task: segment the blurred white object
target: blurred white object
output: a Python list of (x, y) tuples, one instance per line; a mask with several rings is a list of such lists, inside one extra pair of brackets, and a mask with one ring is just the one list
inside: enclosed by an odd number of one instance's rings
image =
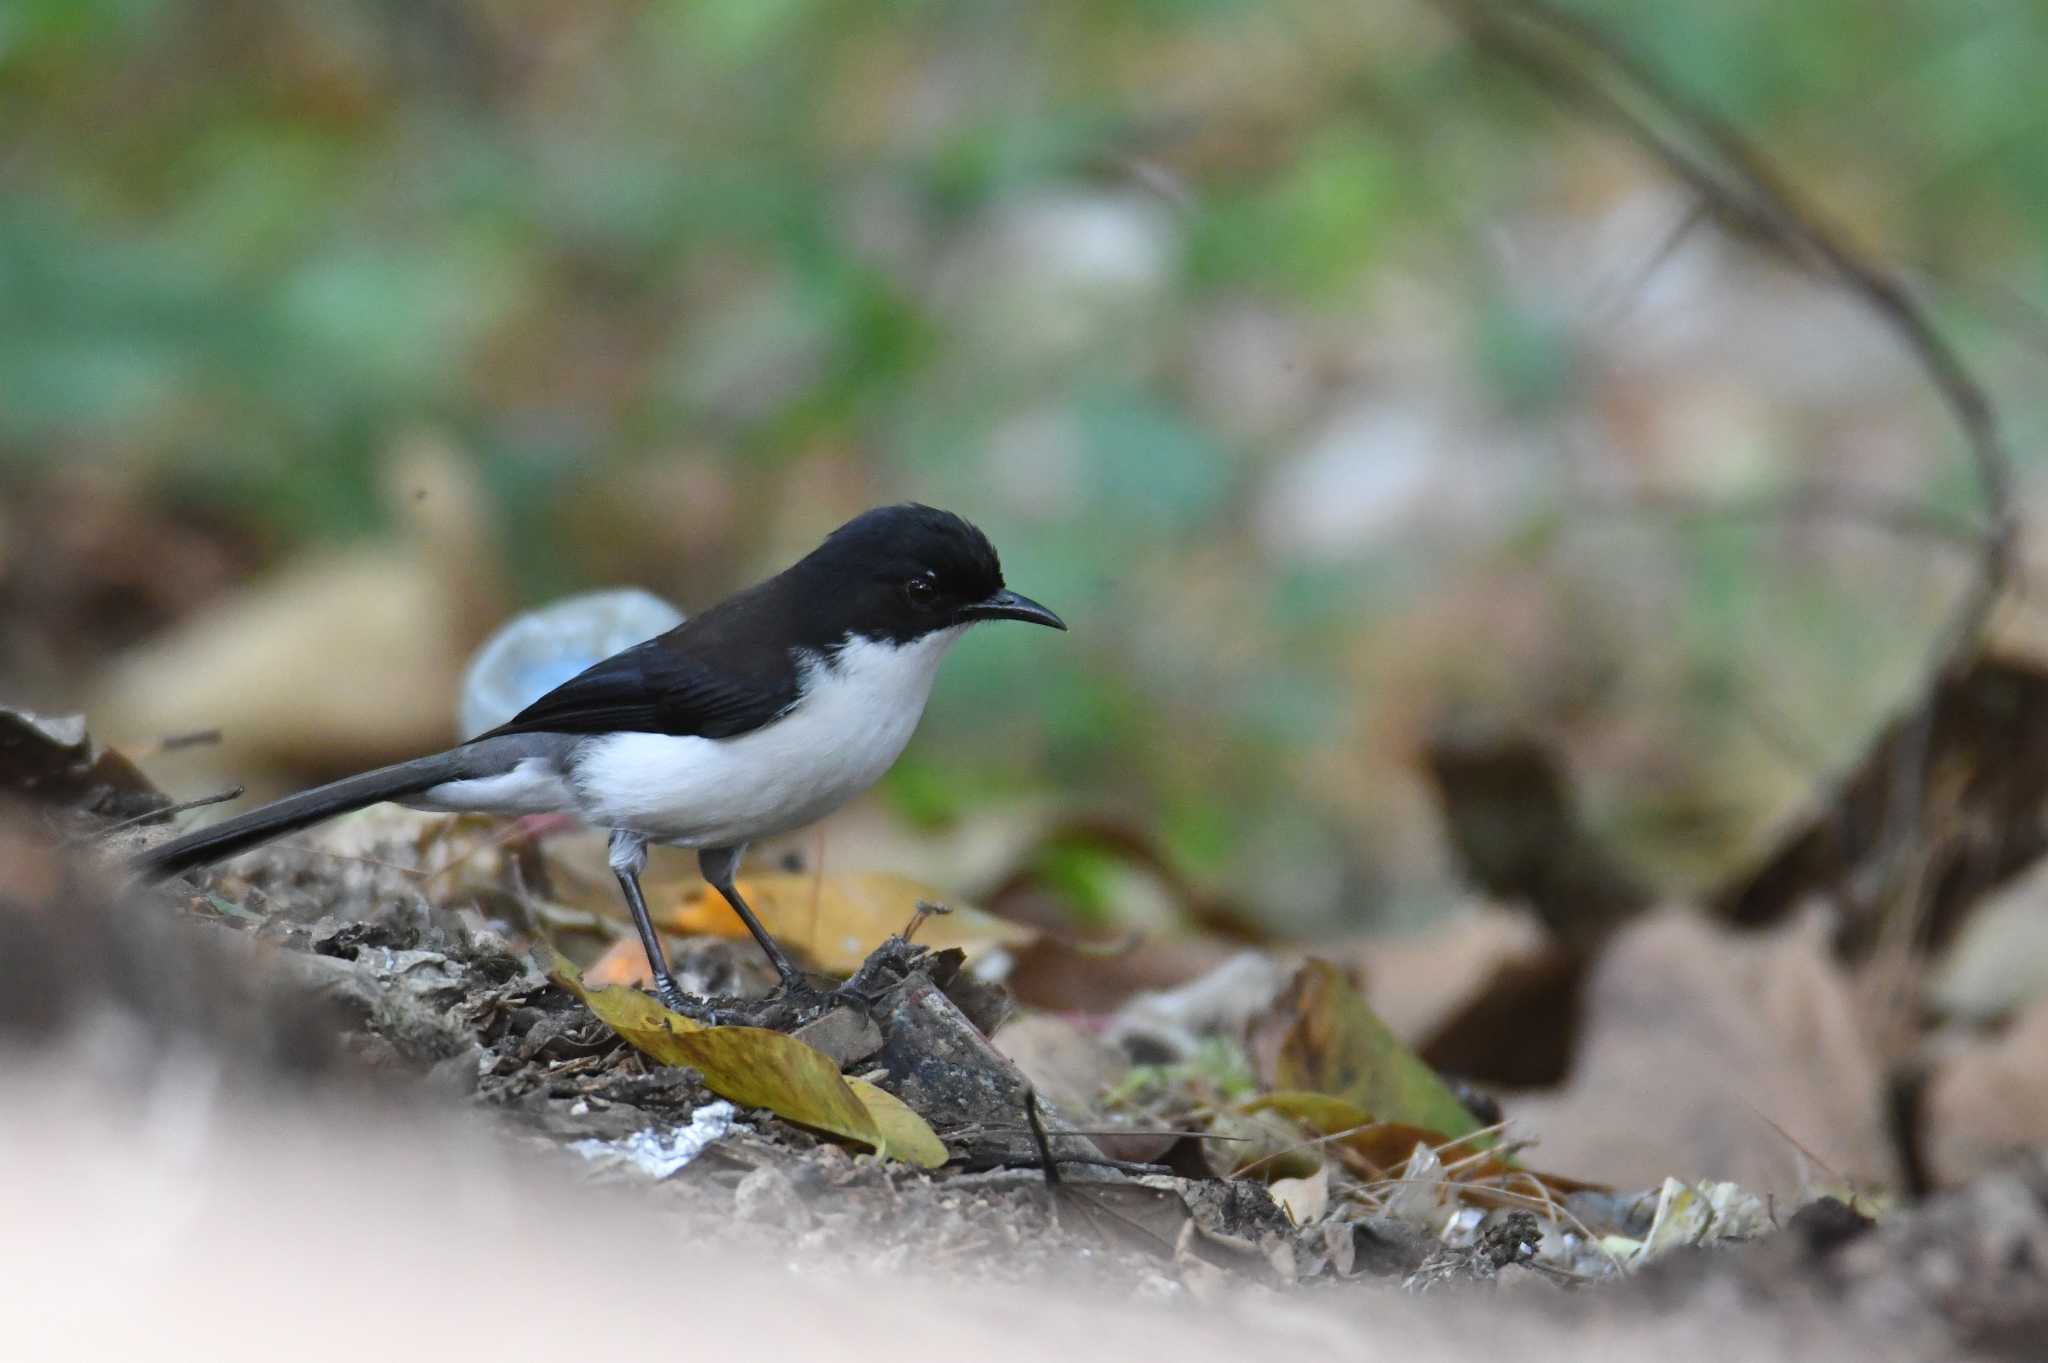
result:
[(1067, 357), (1107, 338), (1165, 298), (1174, 279), (1182, 242), (1172, 207), (1152, 195), (1124, 192), (1103, 193), (1072, 190), (1007, 198), (949, 247), (931, 274), (936, 304), (984, 361), (1027, 366)]
[(464, 675), (458, 710), (458, 730), (465, 741), (508, 721), (538, 697), (611, 654), (665, 632), (684, 620), (681, 610), (638, 587), (582, 593), (518, 615), (496, 630), (473, 655)]
[(1232, 957), (1199, 978), (1172, 989), (1136, 994), (1117, 1011), (1103, 1030), (1102, 1039), (1148, 1064), (1190, 1059), (1197, 1054), (1203, 1037), (1218, 1035), (1241, 1039), (1253, 1017), (1268, 1009), (1292, 978), (1295, 967), (1261, 951), (1246, 951)]
[(694, 1161), (697, 1156), (726, 1136), (736, 1125), (736, 1110), (730, 1102), (718, 1101), (694, 1109), (689, 1124), (664, 1130), (648, 1128), (615, 1140), (588, 1139), (571, 1142), (568, 1148), (588, 1160), (622, 1164), (657, 1180), (669, 1178)]

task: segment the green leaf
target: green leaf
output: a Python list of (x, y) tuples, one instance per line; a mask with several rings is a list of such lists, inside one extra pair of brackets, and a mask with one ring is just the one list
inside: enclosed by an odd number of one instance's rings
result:
[(1376, 1121), (1416, 1127), (1451, 1139), (1477, 1131), (1482, 1126), (1429, 1066), (1414, 1054), (1374, 1012), (1335, 965), (1315, 958), (1302, 965), (1278, 1007), (1295, 1013), (1275, 1063), (1275, 1089), (1304, 1091), (1341, 1098)]

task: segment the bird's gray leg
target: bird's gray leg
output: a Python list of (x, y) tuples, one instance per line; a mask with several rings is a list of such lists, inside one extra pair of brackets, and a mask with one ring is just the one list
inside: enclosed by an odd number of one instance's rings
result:
[(717, 890), (739, 917), (776, 970), (785, 989), (809, 989), (808, 982), (758, 920), (734, 887), (734, 877), (745, 845), (741, 845), (727, 848), (703, 848), (699, 850), (700, 867), (707, 883)]
[(694, 1016), (700, 1010), (687, 999), (673, 977), (662, 945), (646, 906), (639, 879), (647, 860), (646, 840), (625, 830), (614, 830), (609, 837), (609, 863), (619, 882), (654, 977), (657, 997), (667, 1008)]

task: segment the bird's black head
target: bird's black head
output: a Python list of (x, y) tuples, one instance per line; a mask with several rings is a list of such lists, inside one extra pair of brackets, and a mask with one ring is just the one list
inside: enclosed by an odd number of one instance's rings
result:
[(850, 614), (852, 632), (901, 644), (937, 631), (989, 619), (1015, 619), (1062, 629), (1066, 626), (1051, 610), (1006, 589), (998, 557), (985, 535), (965, 518), (917, 503), (871, 509), (837, 529), (795, 568), (814, 590), (830, 594), (837, 608)]

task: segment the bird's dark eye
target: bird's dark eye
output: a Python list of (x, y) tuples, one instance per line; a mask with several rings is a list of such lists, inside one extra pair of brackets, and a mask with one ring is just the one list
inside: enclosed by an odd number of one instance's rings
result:
[(911, 605), (921, 610), (929, 609), (936, 604), (938, 597), (938, 589), (935, 580), (929, 575), (920, 575), (909, 580), (905, 586), (905, 594)]

